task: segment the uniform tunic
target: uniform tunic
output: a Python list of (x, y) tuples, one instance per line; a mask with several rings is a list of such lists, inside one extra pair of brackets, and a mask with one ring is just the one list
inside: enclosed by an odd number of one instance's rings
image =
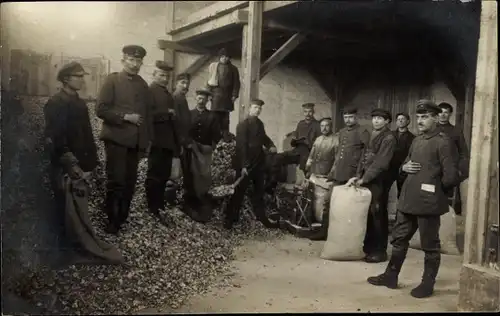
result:
[(362, 154), (363, 150), (368, 143), (370, 138), (370, 134), (366, 128), (357, 124), (351, 127), (345, 127), (338, 132), (339, 140), (339, 148), (337, 151), (336, 158), (330, 174), (330, 177), (339, 183), (346, 182), (351, 178), (355, 176)]
[(461, 174), (460, 176), (462, 181), (468, 178), (469, 170), (469, 151), (466, 144), (464, 136), (461, 130), (448, 122), (447, 124), (438, 124), (439, 130), (447, 135), (454, 143), (458, 151), (458, 167)]
[(297, 140), (300, 140), (301, 138), (305, 138), (304, 140), (299, 142), (306, 144), (309, 150), (310, 150), (316, 138), (322, 135), (321, 132), (320, 123), (315, 118), (310, 121), (302, 120), (298, 122), (294, 135)]
[(446, 193), (454, 187), (459, 184), (458, 164), (455, 157), (458, 155), (456, 145), (444, 134), (437, 129), (424, 135), (420, 135), (416, 137), (411, 146), (410, 151), (405, 163), (410, 160), (421, 164), (421, 170), (415, 174), (409, 174), (402, 188), (402, 193), (398, 203), (398, 210), (404, 213), (419, 215), (441, 215), (448, 212), (448, 201)]
[(54, 166), (61, 167), (60, 160), (61, 156), (66, 153), (71, 152), (78, 161), (78, 164), (83, 171), (91, 171), (96, 167), (98, 162), (96, 145), (92, 131), (87, 105), (84, 100), (80, 99), (78, 95), (71, 95), (62, 90), (50, 98), (44, 108), (45, 126), (45, 134), (46, 138), (50, 138), (52, 142), (51, 161)]
[(240, 170), (243, 168), (250, 168), (265, 161), (265, 155), (263, 150), (263, 146), (268, 148), (275, 147), (273, 142), (267, 135), (264, 128), (264, 125), (260, 119), (256, 117), (249, 117), (237, 125), (236, 136), (236, 153), (234, 163), (235, 170)]
[[(153, 137), (151, 110), (152, 101), (148, 86), (144, 79), (138, 75), (131, 75), (123, 71), (121, 72), (108, 75), (99, 93), (97, 104), (97, 116), (103, 120), (102, 130), (100, 137), (102, 141), (110, 141), (119, 145), (131, 148), (138, 148), (144, 150), (148, 147), (150, 141)], [(124, 121), (124, 115), (138, 113), (143, 119), (143, 123), (139, 126)]]
[(319, 136), (314, 143), (309, 156), (308, 160), (311, 164), (310, 172), (313, 174), (322, 175), (327, 175), (331, 169), (335, 160), (335, 154), (338, 147), (339, 142), (338, 135), (323, 135)]
[(173, 96), (174, 102), (174, 107), (175, 113), (174, 122), (175, 138), (179, 146), (183, 146), (189, 143), (189, 130), (191, 123), (191, 114), (185, 95), (178, 93), (174, 92)]
[(409, 149), (415, 137), (416, 136), (407, 130), (403, 132), (398, 131), (400, 130), (396, 130), (393, 132), (397, 140), (397, 145), (392, 159), (389, 167), (389, 171), (388, 186), (391, 186), (394, 181), (398, 182), (397, 183), (398, 197), (400, 196), (401, 189), (404, 182), (406, 178), (406, 174), (400, 172), (400, 169), (403, 163), (409, 152)]
[(215, 87), (211, 87), (211, 89), (213, 96), (211, 103), (211, 110), (214, 111), (230, 112), (234, 110), (234, 104), (231, 97), (239, 97), (240, 85), (239, 71), (233, 64), (229, 62), (225, 64), (218, 62), (216, 71), (217, 73), (218, 85)]
[(301, 170), (305, 171), (305, 166), (312, 146), (317, 137), (321, 136), (320, 123), (315, 118), (310, 121), (302, 120), (297, 124), (296, 130), (292, 133), (296, 141), (292, 141), (292, 146), (294, 146), (293, 150), (286, 151), (278, 155), (278, 161), (281, 161), (281, 165), (295, 164), (299, 164)]
[(189, 135), (193, 140), (201, 144), (211, 146), (215, 146), (219, 141), (221, 137), (217, 119), (214, 114), (214, 113), (206, 109), (201, 111), (197, 109), (193, 109), (191, 112), (191, 125)]
[(154, 140), (152, 145), (156, 147), (168, 149), (174, 151), (176, 147), (173, 131), (174, 126), (172, 120), (172, 116), (168, 111), (174, 109), (174, 100), (171, 94), (166, 87), (164, 87), (155, 83), (150, 84), (150, 89), (153, 99), (152, 108), (153, 128), (154, 134), (158, 136)]

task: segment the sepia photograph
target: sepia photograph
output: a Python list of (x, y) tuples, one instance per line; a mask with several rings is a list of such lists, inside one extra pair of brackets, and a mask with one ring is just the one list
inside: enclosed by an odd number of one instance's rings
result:
[(295, 1), (69, 1), (2, 2), (0, 6), (1, 206), (1, 315), (139, 315), (241, 313), (413, 313), (500, 312), (500, 270), (498, 120), (498, 9), (496, 0), (303, 0)]

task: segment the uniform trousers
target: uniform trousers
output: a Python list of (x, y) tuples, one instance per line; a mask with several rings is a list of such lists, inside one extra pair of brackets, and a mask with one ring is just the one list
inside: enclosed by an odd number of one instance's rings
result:
[(106, 209), (108, 220), (112, 223), (119, 226), (125, 222), (128, 216), (132, 199), (134, 194), (137, 177), (139, 158), (139, 148), (130, 148), (108, 141), (105, 142), (106, 162), (107, 186)]
[(365, 187), (369, 189), (372, 195), (372, 197), (369, 209), (367, 221), (367, 228), (364, 241), (363, 251), (368, 255), (385, 254), (387, 250), (389, 231), (389, 225), (387, 205), (388, 195), (390, 188), (387, 180), (375, 180), (365, 185)]
[(396, 217), (396, 222), (392, 232), (391, 243), (393, 247), (392, 253), (392, 257), (401, 264), (407, 254), (410, 241), (418, 229), (420, 235), (421, 247), (425, 254), (425, 264), (427, 268), (424, 273), (424, 280), (433, 281), (436, 277), (439, 268), (441, 256), (440, 251), (440, 240), (439, 236), (440, 222), (440, 215), (417, 215), (405, 213), (398, 210)]
[(154, 212), (164, 208), (165, 201), (164, 199), (167, 182), (171, 175), (172, 168), (173, 152), (171, 149), (158, 147), (153, 145), (150, 150), (148, 158), (148, 165), (147, 176), (145, 185), (149, 209)]

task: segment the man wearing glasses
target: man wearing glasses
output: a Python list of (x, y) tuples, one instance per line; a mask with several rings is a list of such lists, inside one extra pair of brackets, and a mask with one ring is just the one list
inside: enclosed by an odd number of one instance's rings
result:
[(105, 143), (107, 183), (106, 211), (108, 218), (107, 232), (113, 234), (117, 233), (128, 217), (130, 205), (135, 189), (139, 159), (147, 150), (153, 135), (151, 109), (152, 100), (148, 85), (138, 73), (143, 63), (146, 51), (143, 47), (135, 45), (129, 45), (122, 48), (123, 56), (122, 61), (123, 71), (116, 73), (111, 73), (106, 79), (99, 94), (96, 111), (97, 115), (103, 122), (100, 138)]

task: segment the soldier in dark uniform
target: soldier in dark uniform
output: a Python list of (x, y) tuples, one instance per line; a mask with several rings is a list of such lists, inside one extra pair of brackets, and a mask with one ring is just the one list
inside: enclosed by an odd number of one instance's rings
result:
[[(390, 191), (390, 187), (394, 181), (396, 181), (397, 187), (397, 195), (399, 199), (401, 191), (402, 186), (406, 178), (406, 174), (400, 172), (400, 168), (408, 154), (410, 147), (415, 135), (408, 130), (408, 126), (410, 123), (410, 119), (408, 113), (398, 113), (396, 116), (396, 121), (397, 129), (393, 132), (397, 140), (397, 145), (392, 159), (389, 167), (389, 171), (388, 182), (385, 187)], [(389, 194), (388, 190), (385, 194)]]
[(147, 83), (138, 74), (146, 54), (145, 49), (140, 46), (128, 45), (123, 48), (123, 71), (108, 75), (99, 93), (96, 111), (97, 115), (103, 122), (100, 138), (105, 143), (107, 184), (106, 210), (108, 217), (107, 232), (116, 234), (127, 219), (136, 184), (138, 163), (141, 155), (146, 152), (153, 137), (152, 124), (152, 118), (150, 113), (152, 100)]
[(457, 151), (456, 147), (446, 134), (442, 133), (437, 126), (438, 122), (437, 114), (442, 110), (431, 101), (422, 100), (417, 103), (417, 119), (420, 135), (416, 137), (411, 146), (409, 154), (402, 169), (408, 176), (403, 185), (401, 196), (399, 200), (396, 221), (392, 234), (392, 256), (384, 273), (367, 279), (370, 284), (378, 286), (385, 286), (393, 289), (397, 288), (398, 277), (409, 247), (409, 242), (418, 229), (420, 233), (421, 246), (425, 253), (424, 270), (421, 284), (411, 291), (412, 297), (421, 298), (433, 295), (435, 281), (440, 265), (440, 241), (439, 236), (440, 216), (448, 212), (447, 191), (453, 189), (459, 182)]
[(44, 107), (45, 128), (46, 146), (50, 155), (51, 163), (51, 171), (50, 178), (56, 204), (56, 224), (62, 246), (70, 247), (64, 237), (65, 197), (62, 185), (62, 176), (67, 173), (73, 180), (84, 178), (90, 179), (92, 172), (98, 165), (97, 149), (93, 135), (87, 106), (84, 100), (79, 97), (78, 92), (84, 86), (84, 75), (88, 74), (78, 62), (71, 62), (60, 69), (57, 76), (57, 80), (63, 83), (62, 89), (47, 101)]
[(160, 217), (159, 209), (164, 209), (165, 205), (164, 195), (167, 182), (170, 178), (173, 155), (176, 149), (173, 128), (172, 117), (175, 113), (174, 108), (174, 100), (167, 88), (173, 68), (163, 61), (157, 61), (155, 65), (156, 67), (153, 74), (154, 81), (149, 87), (153, 101), (151, 111), (153, 126), (153, 133), (158, 136), (153, 140), (148, 159), (148, 167), (147, 178), (145, 184), (148, 206), (151, 213), (158, 218), (165, 224), (169, 222), (164, 218)]
[(273, 142), (266, 134), (263, 123), (258, 117), (260, 114), (264, 101), (256, 99), (251, 102), (248, 117), (243, 121), (237, 125), (236, 136), (236, 154), (233, 161), (237, 178), (243, 175), (243, 179), (236, 188), (225, 210), (225, 222), (224, 227), (230, 230), (239, 219), (239, 214), (245, 192), (250, 183), (253, 182), (254, 189), (251, 198), (252, 207), (257, 219), (261, 221), (266, 227), (273, 228), (277, 228), (279, 224), (270, 222), (265, 213), (263, 196), (264, 194), (264, 186), (265, 154), (263, 147), (268, 148), (270, 152), (275, 153), (276, 148)]
[(302, 105), (305, 118), (298, 122), (296, 129), (292, 134), (293, 136), (291, 144), (294, 148), (292, 150), (283, 152), (278, 155), (282, 165), (295, 164), (299, 164), (300, 169), (305, 172), (306, 163), (311, 149), (317, 137), (321, 136), (321, 130), (319, 121), (314, 118), (314, 103), (307, 103)]
[[(453, 108), (450, 104), (443, 102), (438, 105), (442, 111), (439, 115), (439, 122), (438, 127), (441, 131), (448, 135), (455, 144), (458, 150), (460, 181), (461, 182), (468, 178), (469, 170), (469, 152), (462, 130), (453, 125), (449, 122), (451, 114), (453, 113)], [(460, 187), (459, 185), (449, 192), (450, 204), (454, 209), (457, 214), (461, 214), (461, 202)], [(452, 199), (455, 194), (455, 204)]]
[(226, 142), (230, 140), (229, 136), (230, 114), (234, 109), (234, 103), (239, 96), (240, 84), (239, 72), (236, 66), (232, 64), (227, 52), (224, 48), (219, 51), (219, 61), (212, 63), (209, 67), (209, 78), (207, 85), (214, 95), (211, 102), (211, 111), (213, 111), (218, 118), (221, 132)]
[[(357, 117), (357, 108), (351, 107), (343, 110), (343, 118), (346, 126), (337, 133), (339, 140), (339, 146), (336, 152), (336, 157), (333, 165), (327, 177), (329, 182), (332, 182), (332, 191), (335, 186), (346, 184), (348, 180), (356, 175), (357, 167), (362, 155), (363, 150), (369, 142), (370, 134), (366, 128), (359, 125)], [(320, 230), (308, 238), (312, 240), (326, 240), (328, 231), (329, 222), (330, 200), (328, 197), (325, 202), (325, 208), (322, 217), (322, 225)], [(331, 196), (331, 191), (327, 196)]]
[(383, 194), (389, 190), (384, 186), (388, 185), (388, 171), (397, 143), (396, 139), (389, 127), (391, 120), (391, 114), (387, 110), (381, 109), (375, 109), (371, 112), (373, 129), (368, 145), (365, 149), (361, 160), (358, 167), (357, 176), (349, 180), (346, 185), (354, 185), (367, 187), (371, 191), (372, 197), (368, 215), (367, 228), (364, 243), (364, 251), (366, 254), (365, 262), (374, 263), (382, 262), (387, 260), (387, 247), (389, 231), (388, 228), (388, 217), (387, 202), (388, 194)]
[[(205, 108), (211, 94), (210, 90), (200, 89), (196, 91), (196, 99), (197, 103), (195, 109), (191, 110), (191, 122), (189, 131), (189, 135), (192, 140), (206, 148), (210, 147), (212, 152), (221, 138), (221, 132), (219, 126), (219, 121), (213, 112)], [(211, 217), (212, 213), (211, 200), (207, 192), (204, 196), (198, 197), (193, 194), (192, 193), (191, 200), (193, 211), (193, 219), (200, 222), (207, 222)], [(190, 180), (191, 182), (196, 181), (205, 181), (208, 179), (198, 179), (196, 174), (189, 173), (190, 176), (195, 178)], [(212, 153), (208, 149), (205, 153), (206, 161), (211, 161)]]

